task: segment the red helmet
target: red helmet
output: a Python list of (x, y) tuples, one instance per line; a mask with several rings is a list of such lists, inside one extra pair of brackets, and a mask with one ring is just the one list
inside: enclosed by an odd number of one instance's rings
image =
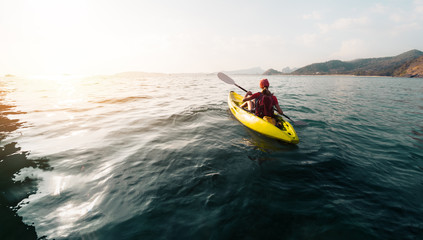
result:
[(261, 80), (260, 81), (260, 88), (269, 87), (270, 84), (269, 83), (268, 79), (263, 79)]

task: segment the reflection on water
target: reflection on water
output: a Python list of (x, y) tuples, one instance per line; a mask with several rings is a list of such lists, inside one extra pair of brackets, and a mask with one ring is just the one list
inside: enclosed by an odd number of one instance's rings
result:
[[(18, 202), (19, 203), (37, 190), (37, 181), (30, 177), (22, 179), (16, 178), (16, 174), (25, 169), (30, 168), (34, 168), (46, 170), (51, 170), (47, 159), (28, 159), (29, 153), (21, 150), (17, 142), (4, 143), (3, 140), (10, 134), (17, 130), (22, 126), (22, 122), (14, 117), (27, 113), (14, 110), (15, 106), (6, 103), (5, 99), (11, 92), (8, 88), (5, 83), (0, 81), (0, 217), (0, 239), (36, 239), (37, 235), (33, 226), (26, 225), (22, 222), (22, 218), (16, 214)], [(12, 120), (9, 116), (13, 116)]]
[(266, 152), (282, 152), (291, 151), (298, 148), (298, 146), (292, 144), (288, 144), (281, 141), (275, 140), (259, 134), (259, 133), (255, 132), (252, 130), (245, 127), (245, 131), (249, 134), (249, 138), (242, 139), (246, 145), (252, 146), (261, 151)]
[[(104, 195), (108, 193), (107, 185), (116, 173), (116, 168), (123, 164), (126, 157), (132, 147), (135, 152), (141, 143), (149, 140), (144, 135), (155, 128), (145, 129), (144, 124), (151, 122), (157, 122), (157, 115), (167, 117), (168, 112), (158, 112), (148, 115), (149, 108), (144, 108), (152, 102), (157, 105), (162, 105), (166, 106), (173, 103), (168, 99), (168, 95), (156, 90), (166, 82), (151, 82), (137, 76), (125, 84), (121, 84), (122, 78), (118, 77), (100, 77), (79, 79), (71, 78), (62, 78), (20, 79), (11, 83), (12, 88), (20, 90), (16, 93), (9, 92), (9, 97), (18, 103), (18, 109), (27, 113), (21, 117), (27, 127), (20, 129), (20, 136), (16, 136), (19, 140), (20, 144), (31, 150), (33, 156), (53, 156), (55, 172), (45, 173), (25, 168), (16, 175), (15, 180), (19, 181), (35, 177), (43, 180), (38, 186), (38, 193), (24, 196), (27, 200), (20, 205), (19, 214), (25, 216), (35, 216), (29, 221), (37, 226), (37, 232), (47, 236), (60, 237), (68, 236), (75, 228), (81, 229), (104, 224), (103, 221), (94, 221), (89, 224), (83, 223), (84, 219), (96, 218), (100, 214), (98, 204), (104, 201)], [(124, 108), (115, 108), (119, 104)], [(127, 141), (128, 136), (133, 141)], [(139, 112), (141, 108), (143, 115)]]

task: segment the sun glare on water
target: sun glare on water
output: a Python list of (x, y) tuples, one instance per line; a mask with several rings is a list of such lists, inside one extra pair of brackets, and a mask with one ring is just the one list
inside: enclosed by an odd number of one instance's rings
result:
[(40, 101), (40, 106), (46, 105), (56, 109), (71, 108), (85, 101), (85, 96), (83, 88), (84, 79), (79, 76), (63, 75), (50, 75), (48, 76), (33, 76), (23, 81), (24, 86), (22, 86), (28, 93), (27, 98), (33, 101)]

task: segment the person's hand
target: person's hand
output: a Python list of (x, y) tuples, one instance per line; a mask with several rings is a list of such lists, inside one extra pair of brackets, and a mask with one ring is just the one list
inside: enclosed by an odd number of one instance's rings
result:
[(246, 94), (246, 96), (252, 95), (252, 92), (250, 91), (249, 90)]

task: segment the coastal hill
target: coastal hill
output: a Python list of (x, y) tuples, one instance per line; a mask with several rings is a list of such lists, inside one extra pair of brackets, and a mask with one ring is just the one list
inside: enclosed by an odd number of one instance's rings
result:
[[(327, 62), (319, 63), (315, 63), (298, 69), (290, 74), (294, 75), (331, 75), (335, 74), (346, 75), (369, 76), (384, 76), (407, 77), (423, 77), (423, 52), (416, 50), (411, 50), (396, 56), (377, 58), (368, 58), (349, 61), (332, 60)], [(284, 74), (272, 69), (270, 69), (263, 74), (267, 75)]]
[(399, 68), (394, 72), (394, 76), (401, 77), (416, 77), (423, 78), (423, 56), (422, 56), (418, 58), (405, 64)]

